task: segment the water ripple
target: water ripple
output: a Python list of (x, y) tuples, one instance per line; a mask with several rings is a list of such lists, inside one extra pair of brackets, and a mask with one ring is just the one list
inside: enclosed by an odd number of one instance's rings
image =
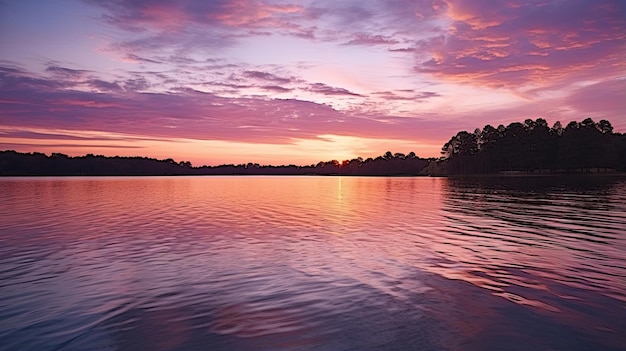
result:
[(256, 177), (199, 177), (103, 178), (3, 178), (0, 184), (0, 296), (0, 349), (74, 350), (91, 349), (114, 350), (352, 350), (356, 349), (391, 350), (466, 350), (500, 349), (519, 345), (518, 349), (621, 350), (626, 344), (626, 250), (626, 181), (616, 178), (467, 179), (413, 178)]

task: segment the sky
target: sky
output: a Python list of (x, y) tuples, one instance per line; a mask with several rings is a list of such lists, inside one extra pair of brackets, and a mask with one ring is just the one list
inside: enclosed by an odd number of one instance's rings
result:
[(388, 151), (407, 153), (412, 151), (421, 157), (439, 157), (442, 145), (459, 131), (544, 117), (548, 123), (608, 119), (617, 132), (626, 133), (626, 2), (621, 0), (341, 0), (109, 0), (0, 0), (0, 149), (27, 152), (59, 152), (74, 156), (92, 154), (171, 158), (198, 166), (232, 163), (289, 164), (307, 165), (321, 161), (375, 157)]

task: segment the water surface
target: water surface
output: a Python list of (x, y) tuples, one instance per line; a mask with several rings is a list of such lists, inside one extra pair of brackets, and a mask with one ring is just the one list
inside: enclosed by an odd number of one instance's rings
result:
[(0, 187), (0, 350), (592, 350), (617, 350), (626, 349), (626, 181), (616, 178), (483, 178), (468, 180), (435, 178), (244, 177), (97, 177), (89, 178), (2, 178)]

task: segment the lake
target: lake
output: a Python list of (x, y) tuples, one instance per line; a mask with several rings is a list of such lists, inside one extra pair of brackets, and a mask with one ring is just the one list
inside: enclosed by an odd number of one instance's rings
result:
[(412, 178), (304, 177), (132, 177), (0, 178), (0, 350), (540, 350), (626, 350), (626, 179), (617, 177), (439, 178)]

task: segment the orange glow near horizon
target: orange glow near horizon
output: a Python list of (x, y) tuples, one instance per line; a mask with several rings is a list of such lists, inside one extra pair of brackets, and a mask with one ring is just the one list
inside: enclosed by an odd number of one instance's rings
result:
[(565, 125), (571, 120), (610, 120), (616, 132), (626, 132), (623, 44), (626, 25), (621, 2), (614, 0), (530, 3), (446, 1), (381, 3), (350, 0), (318, 4), (308, 1), (285, 2), (274, 0), (259, 2), (242, 0), (161, 2), (119, 0), (115, 2), (1, 2), (0, 22), (6, 35), (0, 36), (0, 148), (28, 152), (60, 152), (72, 155), (96, 154), (170, 158), (208, 165), (228, 163), (309, 164), (321, 161), (375, 157), (387, 152), (414, 152), (421, 157), (438, 157), (441, 146), (459, 131), (539, 118)]
[[(364, 158), (381, 156), (387, 151), (407, 153), (412, 151), (421, 157), (435, 157), (439, 155), (440, 145), (418, 144), (410, 141), (377, 139), (337, 135), (321, 135), (314, 139), (296, 139), (287, 144), (253, 143), (184, 139), (154, 140), (138, 136), (115, 133), (100, 134), (95, 132), (52, 130), (51, 133), (61, 133), (70, 137), (83, 137), (87, 140), (70, 139), (50, 141), (46, 140), (35, 140), (24, 138), (4, 138), (0, 136), (0, 145), (6, 145), (5, 149), (12, 149), (19, 152), (63, 153), (72, 156), (83, 156), (87, 154), (110, 156), (137, 156), (161, 159), (171, 158), (177, 161), (189, 161), (195, 166), (209, 165), (255, 163), (266, 165), (284, 165), (288, 164), (307, 165), (334, 160), (343, 161), (360, 157)], [(107, 137), (111, 139), (86, 139), (95, 137)], [(207, 150), (221, 150), (217, 153), (207, 153)], [(105, 144), (115, 141), (115, 146), (111, 147)], [(47, 132), (42, 129), (37, 132)]]

